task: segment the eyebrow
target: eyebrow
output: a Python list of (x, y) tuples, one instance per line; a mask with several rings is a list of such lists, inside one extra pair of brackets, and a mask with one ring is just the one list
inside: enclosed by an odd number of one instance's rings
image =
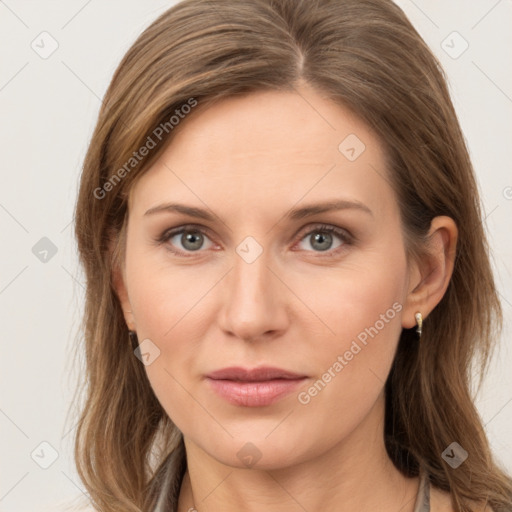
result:
[[(358, 210), (373, 216), (373, 213), (368, 206), (358, 201), (339, 200), (325, 202), (312, 204), (303, 207), (291, 209), (284, 217), (291, 220), (299, 220), (307, 217), (326, 212), (353, 209)], [(144, 215), (147, 216), (159, 213), (171, 213), (175, 212), (213, 222), (217, 217), (204, 208), (193, 207), (178, 203), (166, 203), (151, 208), (146, 211)]]

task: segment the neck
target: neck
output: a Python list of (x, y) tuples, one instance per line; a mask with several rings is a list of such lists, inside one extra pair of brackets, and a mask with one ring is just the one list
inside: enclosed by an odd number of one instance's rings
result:
[(305, 510), (335, 510), (339, 512), (351, 512), (355, 510), (368, 510), (412, 512), (419, 486), (418, 478), (407, 479), (394, 466), (385, 449), (383, 432), (384, 398), (382, 394), (369, 414), (350, 435), (324, 453), (295, 465), (267, 470), (236, 468), (224, 465), (206, 453), (196, 444), (185, 437), (188, 468), (183, 480), (179, 499), (178, 512), (187, 512), (191, 509), (200, 512), (255, 512), (263, 510), (274, 512), (285, 510), (301, 512)]

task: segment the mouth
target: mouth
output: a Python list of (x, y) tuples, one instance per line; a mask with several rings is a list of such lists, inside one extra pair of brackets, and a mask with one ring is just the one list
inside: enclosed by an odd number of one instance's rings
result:
[(206, 380), (212, 389), (222, 398), (234, 405), (245, 407), (261, 407), (271, 405), (297, 389), (309, 377), (305, 375), (278, 368), (264, 367), (249, 369), (238, 367), (231, 367), (212, 372), (206, 376)]

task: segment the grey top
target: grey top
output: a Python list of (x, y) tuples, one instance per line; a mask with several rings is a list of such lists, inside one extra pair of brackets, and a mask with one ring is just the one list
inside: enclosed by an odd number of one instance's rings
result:
[(430, 512), (430, 485), (429, 480), (425, 471), (421, 471), (420, 474), (420, 484), (415, 504), (414, 512)]
[[(177, 512), (177, 504), (179, 495), (179, 491), (185, 468), (181, 468), (178, 475), (174, 474), (174, 486), (172, 480), (172, 474), (176, 472), (176, 468), (175, 464), (176, 458), (171, 456), (167, 469), (167, 473), (165, 477), (164, 483), (158, 497), (156, 505), (152, 512)], [(425, 471), (420, 471), (420, 483), (418, 492), (415, 503), (414, 512), (430, 512), (430, 485), (429, 480)]]

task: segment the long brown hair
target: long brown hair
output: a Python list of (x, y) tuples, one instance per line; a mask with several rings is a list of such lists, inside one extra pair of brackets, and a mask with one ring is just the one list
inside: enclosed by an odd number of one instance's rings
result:
[[(431, 220), (441, 214), (453, 218), (459, 230), (457, 254), (452, 278), (444, 297), (425, 322), (421, 343), (411, 343), (409, 330), (403, 329), (395, 361), (386, 385), (385, 441), (390, 458), (405, 475), (417, 475), (420, 466), (426, 469), (434, 486), (450, 492), (455, 511), (470, 511), (472, 503), (488, 504), (497, 512), (511, 509), (512, 481), (495, 463), (471, 393), (472, 363), (478, 362), (483, 376), (501, 327), (501, 309), (491, 269), (474, 173), (440, 65), (401, 10), (390, 0), (185, 0), (172, 7), (149, 26), (131, 47), (117, 69), (106, 94), (84, 164), (76, 210), (76, 236), (87, 283), (84, 317), (85, 372), (83, 382), (84, 403), (77, 430), (75, 452), (78, 472), (95, 505), (104, 512), (150, 510), (163, 479), (163, 467), (171, 468), (175, 498), (186, 462), (181, 435), (155, 397), (141, 363), (134, 356), (124, 318), (112, 283), (113, 269), (122, 265), (129, 190), (169, 143), (187, 118), (221, 98), (261, 90), (292, 91), (304, 82), (357, 114), (379, 135), (385, 147), (390, 175), (399, 205), (408, 256), (421, 255)], [(470, 453), (466, 461), (455, 470), (440, 455), (454, 441)]]

